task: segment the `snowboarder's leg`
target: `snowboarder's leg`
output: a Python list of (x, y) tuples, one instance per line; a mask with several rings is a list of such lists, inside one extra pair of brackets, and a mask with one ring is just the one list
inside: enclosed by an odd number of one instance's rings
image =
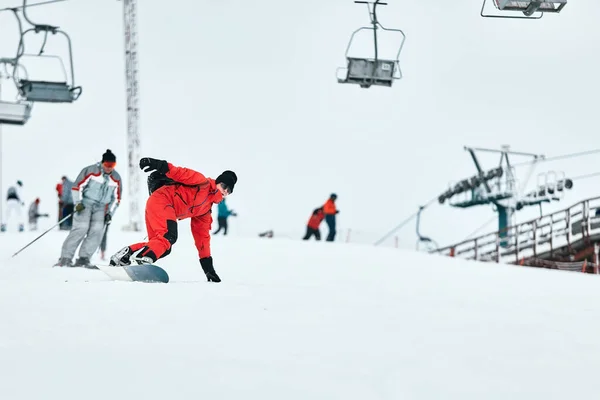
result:
[(149, 263), (154, 262), (158, 259), (165, 256), (177, 239), (177, 219), (174, 208), (168, 204), (168, 199), (160, 196), (151, 195), (147, 202), (145, 216), (149, 241), (137, 243), (127, 246), (111, 257), (111, 265), (129, 265), (131, 259), (140, 263)]

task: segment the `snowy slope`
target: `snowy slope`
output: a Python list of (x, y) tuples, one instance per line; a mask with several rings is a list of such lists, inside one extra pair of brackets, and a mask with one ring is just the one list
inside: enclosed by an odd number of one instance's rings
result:
[[(268, 239), (214, 238), (215, 267), (224, 281), (218, 285), (205, 282), (187, 226), (180, 224), (181, 235), (173, 253), (161, 263), (172, 277), (169, 284), (111, 282), (99, 271), (51, 268), (66, 233), (53, 231), (13, 259), (9, 256), (35, 236), (31, 233), (2, 235), (0, 271), (0, 399), (265, 399), (560, 399), (592, 398), (596, 392), (595, 377), (600, 365), (600, 345), (597, 339), (600, 294), (597, 276), (584, 274), (469, 262), (410, 252), (369, 246)], [(108, 239), (111, 252), (143, 235), (113, 231)]]

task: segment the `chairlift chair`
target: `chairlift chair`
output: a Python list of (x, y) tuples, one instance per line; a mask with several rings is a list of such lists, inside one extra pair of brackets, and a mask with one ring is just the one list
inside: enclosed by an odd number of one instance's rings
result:
[[(24, 125), (30, 119), (33, 104), (31, 102), (23, 101), (12, 102), (6, 101), (0, 99), (0, 124), (17, 125)], [(4, 58), (0, 58), (0, 65), (3, 65), (4, 73), (0, 70), (0, 78), (9, 78), (7, 65), (13, 66), (17, 64), (15, 59)]]
[[(538, 19), (542, 18), (544, 13), (559, 13), (567, 5), (567, 0), (528, 0), (524, 1), (506, 0), (490, 0), (494, 3), (495, 8), (502, 12), (510, 12), (502, 15), (494, 14), (484, 14), (487, 0), (483, 0), (480, 16), (484, 17), (501, 18), (528, 19)], [(514, 15), (514, 12), (522, 12), (523, 16)], [(539, 13), (537, 16), (534, 14)]]
[(0, 124), (17, 125), (24, 125), (29, 119), (31, 115), (31, 111), (32, 107), (31, 103), (23, 102), (9, 102), (0, 100)]
[[(355, 3), (367, 4), (371, 18), (372, 27), (363, 27), (359, 28), (353, 32), (347, 47), (345, 55), (347, 62), (346, 67), (339, 67), (336, 71), (339, 83), (345, 83), (358, 84), (362, 88), (368, 88), (373, 85), (388, 87), (392, 86), (393, 80), (403, 78), (399, 64), (399, 56), (403, 46), (406, 37), (402, 30), (383, 27), (378, 21), (376, 15), (376, 7), (379, 5), (388, 5), (377, 0), (373, 3), (365, 1), (355, 1)], [(399, 32), (402, 37), (400, 45), (395, 59), (379, 59), (378, 54), (377, 28), (387, 31)], [(364, 30), (372, 30), (374, 37), (374, 57), (353, 57), (349, 56), (349, 52), (356, 34)], [(340, 78), (339, 70), (345, 70), (345, 76)], [(373, 4), (373, 12), (368, 4)]]
[[(56, 103), (70, 103), (78, 99), (83, 89), (79, 86), (75, 86), (75, 82), (71, 40), (68, 34), (61, 30), (57, 26), (37, 24), (31, 21), (26, 14), (27, 0), (23, 0), (23, 15), (25, 19), (32, 27), (22, 32), (17, 55), (18, 62), (25, 53), (24, 37), (31, 32), (37, 33), (44, 32), (45, 38), (38, 55), (28, 54), (32, 56), (39, 57), (54, 58), (58, 60), (63, 72), (64, 79), (62, 81), (34, 80), (27, 77), (23, 78), (19, 76), (15, 68), (14, 78), (18, 88), (20, 96), (26, 101)], [(69, 56), (70, 81), (69, 83), (68, 75), (61, 57), (54, 55), (43, 55), (49, 32), (53, 35), (60, 34), (66, 38), (68, 46)]]

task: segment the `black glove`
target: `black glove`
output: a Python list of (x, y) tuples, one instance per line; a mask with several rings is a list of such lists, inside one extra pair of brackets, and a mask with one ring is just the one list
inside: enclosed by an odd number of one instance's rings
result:
[(162, 174), (166, 174), (169, 169), (167, 161), (163, 160), (159, 160), (151, 158), (145, 157), (140, 160), (139, 165), (140, 169), (144, 170), (144, 172), (150, 172), (155, 170)]
[(83, 203), (78, 203), (75, 207), (75, 211), (79, 213), (80, 212), (85, 209), (85, 207)]
[(105, 213), (104, 222), (107, 226), (108, 225), (111, 223), (112, 218), (110, 213), (107, 213), (106, 215)]
[(212, 255), (208, 257), (202, 258), (199, 260), (203, 270), (206, 275), (208, 283), (209, 282), (221, 282), (221, 280), (215, 271), (213, 266), (213, 262)]

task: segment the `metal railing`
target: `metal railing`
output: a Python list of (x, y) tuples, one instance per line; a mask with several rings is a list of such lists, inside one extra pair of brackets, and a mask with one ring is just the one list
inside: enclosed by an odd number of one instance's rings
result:
[(504, 230), (490, 233), (430, 252), (454, 257), (458, 257), (472, 260), (511, 263), (518, 263), (527, 258), (555, 258), (567, 257), (576, 251), (574, 245), (583, 243), (590, 246), (592, 240), (600, 241), (600, 210), (600, 197), (594, 197), (575, 204), (571, 207), (512, 226), (508, 227)]

